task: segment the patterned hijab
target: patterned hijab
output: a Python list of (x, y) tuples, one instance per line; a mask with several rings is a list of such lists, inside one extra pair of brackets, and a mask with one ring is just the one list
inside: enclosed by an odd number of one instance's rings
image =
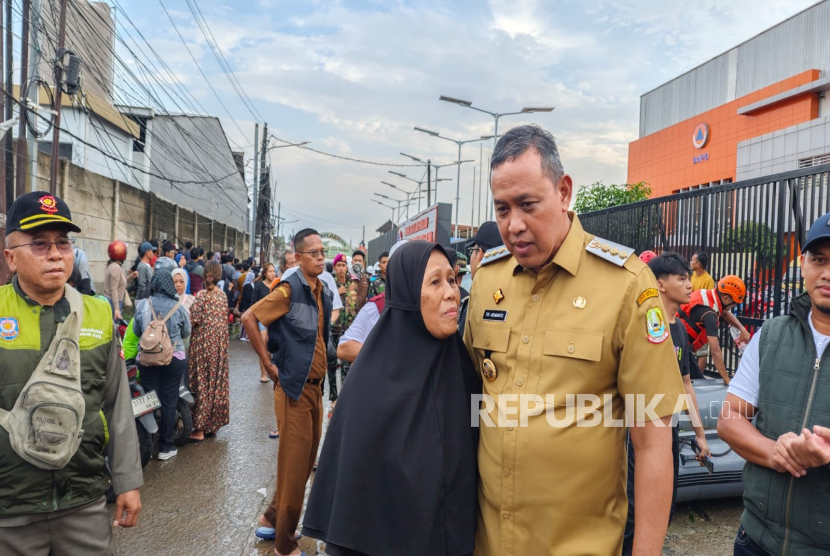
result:
[(174, 300), (178, 300), (178, 296), (173, 281), (171, 272), (169, 270), (159, 269), (154, 274), (150, 283), (150, 295), (167, 297)]

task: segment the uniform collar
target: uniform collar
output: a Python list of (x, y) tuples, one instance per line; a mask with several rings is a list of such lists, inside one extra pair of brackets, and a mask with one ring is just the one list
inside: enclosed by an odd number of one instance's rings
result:
[[(585, 234), (577, 215), (573, 212), (569, 211), (568, 216), (571, 221), (571, 227), (564, 241), (554, 256), (551, 262), (543, 267), (542, 272), (546, 271), (554, 265), (558, 266), (574, 276), (576, 275), (584, 247)], [(513, 271), (514, 276), (520, 270), (525, 269), (517, 261)], [(516, 261), (515, 256), (512, 261)]]
[[(68, 299), (64, 295), (54, 306), (55, 322), (63, 322), (69, 315), (71, 311)], [(27, 302), (31, 306), (41, 306), (38, 302), (28, 296), (22, 289), (19, 284), (18, 278), (15, 274), (11, 283), (16, 294)]]

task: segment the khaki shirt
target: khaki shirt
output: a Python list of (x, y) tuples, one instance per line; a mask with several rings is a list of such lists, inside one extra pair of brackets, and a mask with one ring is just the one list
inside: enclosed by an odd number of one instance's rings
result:
[[(494, 381), (483, 380), (484, 393), (496, 399), (489, 417), (497, 425), (500, 411), (503, 419), (517, 420), (518, 401), (499, 404), (498, 394), (537, 394), (546, 401), (545, 410), (531, 402), (526, 425), (486, 426), (482, 413), (478, 457), (480, 476), (480, 509), (475, 552), (476, 556), (620, 554), (627, 511), (625, 430), (624, 426), (577, 426), (577, 418), (568, 423), (567, 394), (593, 394), (599, 397), (597, 408), (604, 422), (624, 419), (626, 394), (645, 394), (646, 405), (657, 394), (665, 395), (653, 408), (651, 419), (666, 417), (685, 407), (683, 386), (654, 276), (636, 257), (589, 247), (594, 237), (584, 231), (574, 214), (570, 232), (551, 262), (538, 273), (522, 268), (511, 255), (479, 268), (472, 288), (464, 339), (478, 371), (487, 355), (498, 371)], [(555, 428), (547, 421), (556, 418), (567, 423)], [(619, 258), (618, 265), (603, 258)], [(650, 420), (647, 413), (639, 421)]]

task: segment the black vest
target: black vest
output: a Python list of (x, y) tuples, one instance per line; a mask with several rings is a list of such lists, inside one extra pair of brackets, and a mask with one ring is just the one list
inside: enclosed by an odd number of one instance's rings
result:
[[(268, 326), (268, 348), (273, 354), (272, 360), (278, 367), (280, 385), (287, 395), (297, 401), (301, 395), (311, 369), (316, 345), (318, 329), (318, 306), (309, 285), (301, 271), (297, 271), (284, 280), (291, 288), (290, 312)], [(330, 334), (333, 294), (321, 280), (321, 291), (324, 315), (323, 341), (327, 346)]]

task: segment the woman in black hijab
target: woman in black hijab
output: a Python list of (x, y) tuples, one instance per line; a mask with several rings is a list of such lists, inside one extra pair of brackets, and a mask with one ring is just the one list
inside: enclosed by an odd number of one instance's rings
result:
[(481, 391), (480, 381), (457, 330), (459, 295), (453, 270), (443, 247), (424, 241), (413, 241), (402, 246), (391, 256), (387, 272), (386, 307), (354, 363), (329, 426), (304, 519), (303, 534), (327, 542), (327, 553), (333, 556), (371, 556), (402, 555), (459, 556), (473, 553), (476, 522), (478, 429), (471, 426), (471, 395)]

